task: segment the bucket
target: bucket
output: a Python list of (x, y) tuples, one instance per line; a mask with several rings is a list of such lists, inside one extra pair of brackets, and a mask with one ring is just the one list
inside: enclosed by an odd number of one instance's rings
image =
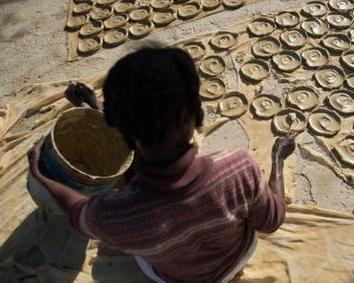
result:
[[(123, 138), (117, 130), (106, 125), (103, 115), (100, 111), (87, 108), (76, 108), (62, 113), (56, 122), (53, 128), (47, 136), (44, 141), (40, 156), (39, 165), (41, 172), (49, 178), (64, 184), (88, 196), (115, 188), (118, 185), (123, 185), (123, 175), (132, 163), (133, 159), (133, 152), (129, 150)], [(27, 186), (30, 194), (38, 206), (54, 214), (62, 214), (47, 190), (29, 173)]]

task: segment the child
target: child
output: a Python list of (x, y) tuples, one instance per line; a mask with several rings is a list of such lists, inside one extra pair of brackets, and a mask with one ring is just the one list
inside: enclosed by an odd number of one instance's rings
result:
[[(256, 246), (256, 232), (273, 233), (283, 223), (285, 215), (283, 172), (283, 162), (295, 149), (294, 136), (277, 139), (272, 152), (273, 165), (269, 183), (263, 182), (260, 169), (247, 153), (241, 150), (226, 151), (208, 156), (199, 156), (197, 145), (190, 143), (194, 130), (202, 126), (203, 116), (199, 94), (200, 81), (193, 61), (188, 54), (178, 48), (144, 48), (119, 60), (109, 72), (103, 88), (104, 98), (103, 108), (105, 119), (109, 125), (118, 129), (136, 155), (134, 166), (135, 175), (124, 189), (98, 195), (88, 198), (68, 187), (43, 176), (38, 169), (38, 160), (41, 147), (41, 141), (28, 153), (32, 173), (49, 191), (68, 214), (74, 227), (91, 237), (99, 239), (111, 246), (135, 256), (138, 264), (144, 273), (155, 282), (229, 282), (240, 272), (252, 255)], [(93, 104), (92, 96), (87, 104)]]

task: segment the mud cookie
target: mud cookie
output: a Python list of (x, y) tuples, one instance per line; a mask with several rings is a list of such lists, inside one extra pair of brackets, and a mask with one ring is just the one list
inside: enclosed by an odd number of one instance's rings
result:
[(225, 94), (226, 88), (225, 83), (220, 79), (216, 78), (212, 78), (207, 80), (206, 80), (201, 83), (200, 92), (200, 96), (204, 98), (205, 99), (212, 100), (217, 99), (221, 97)]
[(317, 1), (312, 1), (307, 3), (306, 3), (301, 10), (304, 15), (311, 17), (321, 17), (327, 14), (328, 12), (328, 8), (325, 2)]
[(326, 49), (317, 47), (313, 47), (315, 48), (310, 48), (303, 51), (301, 55), (304, 63), (305, 63), (305, 65), (311, 68), (316, 68), (321, 67), (327, 64), (329, 60), (329, 55)]
[(143, 21), (149, 18), (150, 14), (151, 14), (152, 10), (149, 6), (142, 6), (136, 9), (131, 11), (129, 15), (130, 22), (131, 21), (136, 22)]
[(258, 18), (248, 25), (248, 30), (252, 35), (257, 36), (261, 36), (268, 35), (274, 31), (276, 27), (274, 21), (268, 18)]
[(328, 23), (325, 22), (320, 19), (308, 19), (310, 20), (303, 21), (301, 25), (301, 27), (308, 35), (312, 37), (317, 38), (321, 37), (328, 33), (329, 29), (329, 27)]
[(339, 33), (333, 33), (335, 34), (330, 34), (323, 38), (322, 43), (325, 48), (333, 52), (340, 53), (341, 53), (349, 49), (351, 45), (351, 42), (349, 38), (345, 34)]
[(278, 70), (285, 72), (291, 72), (295, 70), (300, 67), (301, 63), (301, 58), (296, 52), (290, 51), (283, 51), (275, 55), (272, 59), (274, 64)]
[(79, 33), (81, 37), (86, 37), (98, 34), (99, 33), (104, 29), (104, 25), (103, 25), (102, 21), (91, 20), (86, 24), (82, 26)]
[(265, 58), (270, 58), (281, 51), (281, 45), (279, 41), (275, 38), (271, 36), (267, 36), (258, 40), (252, 47), (252, 52), (256, 57)]
[(224, 99), (220, 102), (219, 101), (218, 108), (219, 112), (222, 116), (232, 118), (237, 118), (241, 116), (247, 112), (248, 107), (248, 103), (247, 99), (244, 94), (237, 92), (231, 92), (226, 95)]
[(352, 2), (348, 0), (331, 0), (328, 2), (330, 7), (335, 10), (339, 12), (344, 13), (348, 12), (354, 9), (354, 6)]
[(80, 29), (84, 24), (88, 22), (88, 16), (86, 15), (81, 15), (77, 16), (72, 16), (68, 18), (66, 25), (67, 30), (71, 31), (75, 31)]
[(210, 11), (216, 9), (221, 5), (221, 1), (219, 0), (201, 0), (201, 3), (203, 10)]
[(270, 73), (269, 67), (267, 63), (261, 60), (257, 59), (254, 59), (247, 62), (242, 66), (240, 70), (242, 75), (248, 80), (252, 82), (259, 82), (263, 80), (267, 77), (269, 76), (269, 71)]
[(273, 118), (272, 123), (272, 127), (275, 132), (279, 134), (285, 134), (292, 133), (297, 132), (295, 133), (301, 132), (305, 130), (307, 125), (307, 120), (305, 115), (300, 111), (294, 109), (288, 108), (283, 110), (282, 110), (276, 114)]
[(254, 114), (257, 118), (264, 119), (269, 119), (271, 118), (277, 113), (281, 110), (282, 106), (280, 99), (276, 96), (263, 94), (264, 95), (259, 95), (252, 101), (251, 105), (251, 109)]
[(205, 75), (210, 76), (216, 76), (220, 75), (224, 72), (226, 65), (222, 57), (218, 56), (210, 56), (203, 59), (202, 60), (199, 67), (200, 72)]
[(151, 17), (152, 22), (154, 23), (156, 27), (160, 27), (169, 25), (170, 24), (177, 19), (177, 15), (175, 11), (175, 10), (169, 8), (167, 9), (157, 11), (159, 12), (154, 12)]
[(338, 66), (330, 65), (325, 65), (317, 70), (314, 75), (316, 81), (322, 88), (327, 89), (335, 89), (341, 87), (345, 79), (345, 75), (341, 68), (336, 67)]
[(103, 40), (98, 36), (95, 35), (89, 38), (79, 39), (78, 46), (78, 51), (83, 54), (91, 54), (99, 50), (102, 46)]
[(105, 35), (104, 38), (104, 43), (106, 47), (114, 47), (119, 45), (126, 41), (128, 33), (126, 29), (124, 28), (116, 28), (118, 29), (108, 31)]
[(343, 89), (341, 90), (335, 91), (330, 94), (326, 99), (327, 103), (334, 109), (339, 113), (343, 115), (353, 115), (354, 113), (354, 94), (353, 92), (348, 90)]
[(297, 26), (300, 22), (300, 17), (298, 13), (296, 12), (289, 11), (286, 11), (278, 13), (275, 19), (275, 21), (278, 25), (279, 27), (284, 28), (289, 28)]
[(225, 50), (230, 48), (234, 46), (238, 43), (238, 34), (236, 33), (229, 32), (225, 31), (221, 31), (213, 35), (210, 40), (209, 43), (212, 48), (220, 50)]
[(110, 29), (114, 29), (123, 26), (127, 23), (128, 19), (128, 16), (123, 14), (119, 14), (110, 17), (104, 21), (104, 25), (105, 29), (109, 30)]
[(141, 21), (143, 22), (139, 22), (135, 23), (129, 27), (129, 32), (130, 36), (134, 39), (139, 39), (144, 37), (148, 35), (152, 30), (154, 26), (151, 22), (147, 21)]
[(204, 44), (200, 41), (192, 41), (194, 42), (189, 42), (184, 44), (182, 48), (187, 51), (192, 58), (194, 60), (198, 60), (205, 56), (206, 52), (206, 48)]
[(197, 2), (189, 2), (180, 6), (179, 7), (177, 11), (178, 15), (180, 18), (185, 20), (193, 18), (197, 16), (201, 11), (201, 7), (199, 3)]
[(338, 115), (332, 111), (329, 110), (324, 108), (321, 108), (316, 110), (310, 115), (308, 120), (309, 128), (314, 134), (321, 136), (330, 137), (334, 136), (340, 131), (341, 125), (341, 121)]
[(306, 44), (307, 40), (307, 36), (305, 32), (299, 29), (293, 29), (295, 30), (290, 30), (283, 32), (280, 36), (280, 38), (283, 44), (289, 48), (294, 49), (298, 49), (302, 47)]
[(317, 93), (313, 88), (305, 86), (299, 86), (294, 88), (288, 93), (287, 98), (287, 104), (293, 108), (296, 108), (302, 111), (308, 111), (314, 109), (319, 103), (319, 98)]
[(331, 27), (335, 29), (345, 29), (351, 26), (351, 25), (353, 21), (350, 16), (345, 15), (341, 14), (329, 14), (326, 18), (326, 20)]

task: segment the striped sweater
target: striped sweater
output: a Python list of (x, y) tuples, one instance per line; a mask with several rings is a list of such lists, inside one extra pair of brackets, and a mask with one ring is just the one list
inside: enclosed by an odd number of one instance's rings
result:
[(70, 214), (73, 225), (85, 233), (129, 254), (141, 257), (152, 264), (157, 274), (167, 282), (179, 282), (198, 283), (219, 282), (229, 274), (244, 258), (256, 237), (255, 231), (270, 233), (274, 231), (283, 223), (285, 215), (285, 204), (282, 198), (273, 193), (263, 179), (259, 168), (246, 152), (239, 150), (223, 152), (207, 156), (197, 156), (197, 146), (192, 145), (188, 151), (176, 162), (164, 168), (149, 166), (140, 161), (135, 166), (136, 176), (124, 189), (97, 195), (76, 206)]

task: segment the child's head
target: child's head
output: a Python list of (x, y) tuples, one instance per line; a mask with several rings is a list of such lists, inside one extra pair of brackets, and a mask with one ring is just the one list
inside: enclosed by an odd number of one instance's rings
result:
[(131, 149), (136, 149), (137, 143), (146, 147), (154, 147), (170, 141), (183, 140), (189, 140), (195, 128), (202, 127), (203, 115), (199, 94), (200, 80), (193, 61), (189, 55), (181, 49), (173, 48), (154, 48), (146, 47), (126, 56), (118, 61), (109, 72), (103, 88), (104, 98), (104, 112), (107, 123), (111, 126), (118, 128)]

